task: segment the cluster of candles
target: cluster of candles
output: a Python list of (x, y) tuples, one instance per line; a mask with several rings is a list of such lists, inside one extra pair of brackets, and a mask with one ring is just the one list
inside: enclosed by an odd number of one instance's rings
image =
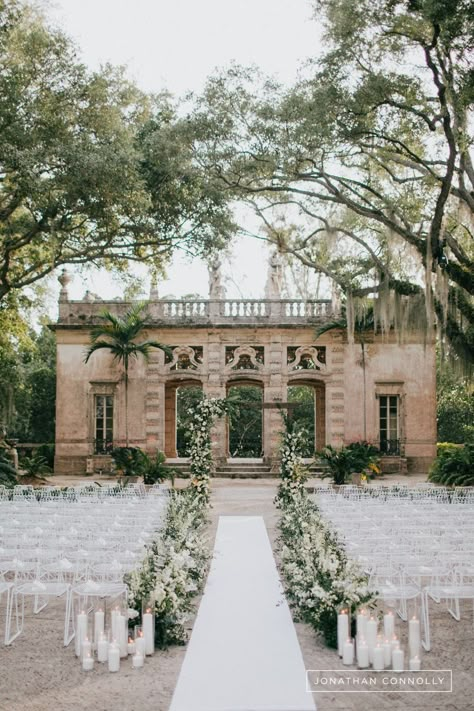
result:
[[(374, 671), (381, 671), (390, 667), (396, 672), (401, 672), (405, 670), (405, 655), (395, 631), (394, 616), (391, 611), (383, 616), (383, 634), (379, 632), (379, 620), (364, 609), (360, 609), (357, 614), (356, 621), (356, 640), (351, 639), (349, 631), (349, 617), (348, 610), (343, 610), (338, 614), (337, 633), (339, 655), (342, 659), (343, 664), (349, 666), (354, 664), (354, 657), (360, 669), (373, 667)], [(415, 615), (408, 621), (409, 671), (419, 671), (421, 667), (421, 640), (420, 621)]]
[(95, 611), (93, 617), (93, 634), (89, 633), (92, 629), (87, 612), (81, 611), (76, 617), (75, 640), (75, 655), (80, 658), (83, 671), (93, 671), (96, 653), (98, 663), (107, 663), (109, 672), (119, 672), (121, 659), (131, 656), (133, 668), (138, 669), (144, 666), (145, 656), (154, 654), (154, 616), (151, 609), (147, 608), (142, 615), (142, 625), (134, 627), (134, 638), (128, 635), (128, 614), (123, 614), (119, 607), (110, 612), (110, 628), (106, 634), (105, 627), (105, 612), (101, 609)]

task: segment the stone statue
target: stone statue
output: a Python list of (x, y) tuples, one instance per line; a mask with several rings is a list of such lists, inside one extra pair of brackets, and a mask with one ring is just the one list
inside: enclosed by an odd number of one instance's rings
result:
[(208, 263), (209, 283), (209, 298), (212, 300), (219, 300), (225, 297), (224, 287), (222, 285), (222, 276), (221, 269), (222, 263), (219, 254), (215, 254), (210, 259)]
[(283, 277), (283, 267), (281, 257), (279, 253), (276, 250), (269, 259), (267, 279), (265, 290), (265, 298), (270, 299), (280, 299), (281, 297)]

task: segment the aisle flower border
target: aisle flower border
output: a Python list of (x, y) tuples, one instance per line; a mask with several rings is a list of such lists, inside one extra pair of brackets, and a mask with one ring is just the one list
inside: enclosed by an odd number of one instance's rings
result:
[(172, 644), (185, 644), (188, 637), (186, 625), (191, 618), (194, 610), (194, 598), (201, 592), (207, 574), (210, 557), (208, 541), (204, 534), (204, 529), (207, 523), (207, 509), (200, 498), (196, 498), (189, 488), (181, 492), (177, 491), (171, 493), (163, 527), (150, 544), (140, 566), (129, 574), (126, 579), (129, 588), (128, 603), (130, 608), (141, 614), (143, 604), (152, 605), (155, 613), (155, 645), (160, 648), (165, 648)]
[(337, 648), (337, 614), (344, 607), (353, 615), (358, 607), (376, 602), (368, 587), (368, 578), (354, 561), (348, 558), (340, 541), (315, 504), (309, 500), (305, 485), (308, 473), (299, 454), (303, 438), (298, 432), (292, 431), (291, 423), (285, 420), (285, 430), (282, 435), (280, 481), (275, 503), (282, 511), (278, 523), (281, 566), (288, 601), (299, 619), (310, 624), (317, 633), (322, 635), (327, 645)]

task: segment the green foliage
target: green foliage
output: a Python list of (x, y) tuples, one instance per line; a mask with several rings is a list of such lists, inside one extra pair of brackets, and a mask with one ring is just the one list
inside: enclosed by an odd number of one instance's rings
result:
[(202, 387), (189, 386), (191, 387), (180, 387), (177, 389), (176, 410), (176, 446), (178, 457), (187, 457), (189, 454), (189, 446), (190, 424), (192, 423), (194, 410), (196, 406), (203, 397)]
[(145, 454), (144, 455), (140, 470), (146, 485), (150, 485), (170, 479), (173, 486), (176, 474), (175, 470), (165, 466), (166, 456), (163, 451), (158, 451), (154, 457), (151, 457)]
[(474, 486), (474, 444), (467, 444), (462, 447), (455, 447), (451, 446), (442, 448), (432, 466), (429, 476), (429, 480), (435, 483), (450, 486)]
[(441, 382), (438, 387), (437, 410), (438, 440), (456, 443), (474, 443), (474, 393), (467, 381), (459, 378), (450, 382)]
[(300, 433), (301, 437), (301, 448), (299, 453), (301, 457), (310, 458), (314, 456), (315, 448), (315, 388), (308, 386), (288, 386), (288, 400), (296, 405), (291, 412), (291, 418), (294, 424), (294, 431)]
[(125, 390), (125, 416), (126, 446), (129, 447), (128, 414), (128, 391), (130, 362), (141, 357), (148, 361), (152, 348), (160, 349), (171, 355), (169, 347), (153, 340), (147, 340), (137, 343), (136, 339), (143, 333), (147, 323), (147, 318), (143, 313), (145, 302), (139, 302), (129, 308), (123, 316), (119, 316), (107, 310), (102, 312), (100, 324), (91, 328), (90, 333), (90, 344), (85, 353), (85, 364), (96, 351), (105, 350), (109, 351), (113, 356), (114, 361), (122, 365), (124, 370)]
[(23, 470), (24, 474), (30, 477), (40, 477), (43, 475), (51, 473), (51, 469), (45, 457), (37, 453), (30, 457), (23, 457), (19, 464), (19, 468)]
[(261, 387), (250, 385), (233, 386), (229, 390), (229, 401), (233, 404), (229, 413), (229, 451), (231, 457), (242, 458), (257, 458), (262, 456), (263, 440), (262, 401), (263, 394)]
[[(471, 114), (474, 103), (472, 60), (473, 22), (471, 4), (462, 0), (445, 2), (430, 0), (321, 0), (314, 2), (316, 22), (325, 28), (324, 50), (303, 72), (299, 82), (287, 89), (249, 69), (233, 68), (210, 79), (192, 117), (200, 130), (202, 164), (226, 190), (253, 207), (262, 223), (258, 236), (272, 242), (280, 250), (333, 280), (348, 299), (380, 295), (382, 317), (400, 331), (408, 321), (397, 317), (410, 311), (409, 327), (432, 330), (430, 321), (438, 319), (439, 329), (447, 338), (452, 352), (473, 363), (474, 234), (472, 229), (474, 177), (471, 149), (473, 138)], [(425, 273), (426, 309), (420, 308), (420, 274)], [(469, 308), (461, 307), (461, 301), (445, 297), (454, 290), (459, 291)]]
[(329, 476), (333, 478), (333, 483), (337, 485), (341, 485), (345, 484), (353, 470), (352, 464), (353, 462), (353, 454), (348, 448), (343, 446), (339, 449), (334, 448), (332, 445), (328, 445), (321, 450), (316, 452), (316, 456), (328, 465), (328, 472), (323, 472), (322, 477), (325, 478)]
[(179, 245), (194, 253), (205, 253), (212, 244), (222, 245), (234, 229), (222, 190), (218, 194), (194, 160), (193, 139), (186, 121), (180, 120), (168, 94), (148, 98), (127, 77), (123, 69), (107, 65), (91, 73), (79, 59), (73, 43), (60, 31), (51, 27), (35, 7), (15, 0), (4, 0), (0, 5), (0, 170), (2, 177), (0, 192), (0, 302), (9, 292), (27, 287), (63, 264), (100, 264), (110, 268), (125, 269), (129, 260), (148, 261), (161, 269), (173, 248)]
[(302, 496), (284, 501), (282, 514), (279, 520), (282, 566), (283, 575), (286, 583), (286, 593), (291, 605), (300, 619), (310, 624), (317, 633), (321, 635), (328, 646), (333, 648), (337, 648), (337, 614), (342, 607), (353, 613), (361, 605), (373, 603), (374, 599), (368, 588), (368, 578), (353, 561), (348, 558), (342, 545), (328, 523), (322, 516), (318, 508), (310, 503), (307, 496)]
[(116, 447), (111, 452), (111, 456), (116, 468), (122, 471), (125, 476), (141, 476), (146, 455), (144, 453), (140, 448), (134, 447)]
[(344, 485), (349, 480), (351, 473), (361, 473), (367, 469), (371, 469), (376, 473), (378, 472), (377, 463), (380, 453), (376, 447), (365, 441), (351, 443), (349, 446), (343, 446), (338, 449), (328, 445), (320, 451), (316, 452), (316, 456), (328, 465), (328, 472), (322, 473), (322, 478), (328, 477), (332, 477), (335, 485)]
[(39, 334), (28, 329), (23, 330), (21, 337), (8, 333), (4, 333), (4, 338), (0, 340), (0, 418), (7, 427), (9, 436), (18, 439), (22, 442), (37, 442), (50, 443), (54, 441), (55, 433), (56, 362), (56, 347), (54, 334), (44, 326)]
[(17, 477), (15, 469), (11, 460), (8, 456), (3, 449), (0, 449), (0, 485), (7, 486), (5, 487), (11, 488), (17, 484)]

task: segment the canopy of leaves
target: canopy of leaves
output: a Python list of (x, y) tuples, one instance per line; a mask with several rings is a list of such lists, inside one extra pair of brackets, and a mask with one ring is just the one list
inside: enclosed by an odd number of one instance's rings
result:
[(177, 119), (169, 97), (146, 98), (126, 77), (123, 69), (109, 66), (91, 74), (80, 61), (70, 40), (59, 31), (50, 27), (38, 12), (16, 0), (0, 0), (0, 301), (10, 292), (29, 286), (63, 264), (89, 264), (122, 267), (130, 260), (148, 260), (160, 268), (175, 246), (197, 253), (225, 240), (233, 229), (222, 192), (218, 195), (193, 164), (193, 139), (187, 127)]
[(264, 224), (260, 236), (275, 243), (279, 249), (296, 255), (303, 263), (332, 278), (345, 293), (357, 296), (395, 292), (408, 298), (425, 286), (428, 327), (433, 323), (435, 313), (456, 354), (469, 362), (474, 355), (474, 169), (472, 159), (472, 108), (474, 100), (474, 12), (468, 0), (321, 0), (315, 3), (315, 17), (325, 25), (324, 52), (305, 69), (300, 80), (288, 90), (239, 67), (210, 80), (192, 118), (201, 138), (200, 161), (225, 188), (254, 207)]

